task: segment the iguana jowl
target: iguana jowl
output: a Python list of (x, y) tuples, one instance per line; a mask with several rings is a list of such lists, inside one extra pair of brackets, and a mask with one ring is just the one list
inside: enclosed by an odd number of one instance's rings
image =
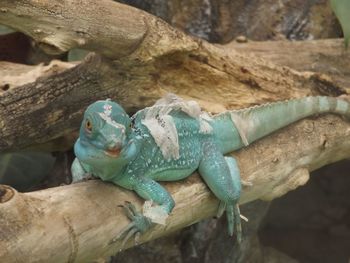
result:
[(74, 149), (76, 156), (72, 166), (73, 181), (78, 181), (90, 174), (123, 187), (134, 191), (144, 199), (153, 201), (157, 206), (151, 206), (146, 216), (136, 211), (132, 204), (127, 204), (125, 208), (128, 216), (132, 221), (128, 227), (117, 239), (124, 236), (124, 242), (133, 235), (146, 232), (151, 226), (153, 222), (160, 222), (171, 212), (175, 205), (173, 198), (157, 181), (175, 181), (188, 177), (197, 169), (205, 182), (220, 202), (218, 210), (218, 216), (226, 211), (229, 235), (236, 233), (237, 239), (241, 241), (241, 227), (238, 203), (241, 191), (241, 184), (238, 165), (233, 157), (225, 157), (224, 154), (241, 148), (256, 140), (298, 120), (314, 114), (325, 113), (333, 113), (350, 116), (350, 110), (349, 103), (345, 100), (329, 97), (309, 97), (274, 103), (239, 110), (229, 111), (213, 116), (201, 111), (197, 103), (193, 101), (185, 101), (170, 93), (164, 98), (159, 100), (154, 106), (143, 109), (130, 118), (120, 105), (109, 100), (99, 101), (92, 104), (87, 108), (80, 130), (80, 136), (75, 144)]

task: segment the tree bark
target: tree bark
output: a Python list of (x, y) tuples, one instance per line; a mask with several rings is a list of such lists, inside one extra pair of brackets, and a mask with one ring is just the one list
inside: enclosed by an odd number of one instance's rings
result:
[(239, 52), (243, 52), (249, 54), (253, 54), (265, 60), (270, 61), (280, 66), (286, 66), (302, 72), (311, 72), (323, 74), (328, 77), (335, 85), (346, 88), (350, 86), (350, 66), (348, 62), (350, 58), (350, 52), (344, 48), (344, 39), (323, 39), (321, 40), (295, 41), (269, 41), (259, 42), (249, 41), (245, 43), (239, 43), (235, 41), (223, 46), (229, 50), (233, 49)]
[(40, 64), (35, 66), (31, 66), (27, 65), (8, 62), (0, 61), (0, 94), (1, 94), (10, 89), (30, 83), (34, 82), (38, 79), (47, 77), (64, 71), (76, 65), (75, 64), (61, 61), (57, 60), (53, 60), (48, 65)]
[[(131, 192), (120, 188), (116, 186), (98, 181), (87, 182), (48, 189), (35, 192), (22, 194), (9, 187), (1, 186), (0, 211), (0, 224), (5, 227), (0, 228), (0, 257), (2, 262), (90, 262), (96, 259), (110, 256), (121, 250), (121, 242), (108, 244), (129, 222), (119, 205), (127, 201), (134, 202), (140, 211), (142, 201)], [(243, 204), (258, 199), (271, 200), (307, 182), (309, 178), (309, 172), (331, 162), (350, 157), (350, 125), (336, 116), (325, 116), (315, 119), (304, 120), (258, 142), (234, 154), (238, 161), (243, 180), (253, 185), (244, 187), (240, 203)], [(184, 181), (164, 184), (174, 197), (176, 205), (165, 226), (158, 225), (141, 237), (141, 243), (167, 234), (211, 216), (215, 215), (218, 205), (218, 201), (209, 191), (196, 174)], [(125, 248), (134, 245), (132, 239)]]

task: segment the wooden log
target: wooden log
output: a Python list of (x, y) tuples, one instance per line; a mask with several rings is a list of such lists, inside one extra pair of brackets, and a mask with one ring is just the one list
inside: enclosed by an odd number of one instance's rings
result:
[(296, 41), (265, 41), (263, 42), (249, 41), (245, 43), (238, 43), (234, 41), (224, 46), (227, 50), (234, 49), (234, 50), (256, 56), (280, 66), (286, 66), (301, 72), (312, 72), (322, 74), (329, 77), (335, 84), (346, 89), (350, 86), (350, 66), (348, 62), (350, 58), (350, 52), (344, 49), (344, 39), (322, 39), (320, 40)]
[(57, 74), (76, 65), (73, 63), (64, 62), (57, 60), (53, 60), (47, 65), (41, 64), (33, 66), (2, 61), (0, 61), (0, 95), (6, 91), (26, 84), (35, 82), (37, 79), (51, 76)]
[[(95, 180), (77, 184), (58, 187), (30, 193), (18, 193), (13, 189), (2, 185), (0, 190), (0, 262), (91, 262), (99, 258), (105, 258), (118, 252), (121, 248), (121, 242), (108, 244), (129, 222), (119, 205), (127, 201), (134, 202), (139, 210), (143, 202), (131, 192), (110, 184)], [(307, 182), (309, 178), (309, 172), (329, 163), (350, 157), (350, 125), (336, 116), (325, 116), (320, 118), (303, 120), (268, 137), (234, 154), (237, 159), (241, 170), (242, 180), (250, 182), (252, 186), (244, 187), (240, 204), (260, 198), (270, 200), (279, 196)], [(219, 203), (196, 174), (186, 180), (164, 184), (174, 197), (176, 205), (165, 226), (158, 225), (141, 237), (141, 242), (145, 242), (167, 234), (211, 216), (215, 215)], [(132, 240), (126, 244), (125, 248), (135, 245)]]

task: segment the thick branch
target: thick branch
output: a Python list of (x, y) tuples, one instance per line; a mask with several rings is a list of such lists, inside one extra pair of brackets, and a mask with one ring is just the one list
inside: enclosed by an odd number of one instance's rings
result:
[[(21, 0), (19, 1), (2, 1), (1, 8), (0, 23), (7, 25), (24, 33), (30, 36), (37, 41), (40, 46), (48, 53), (55, 54), (66, 52), (72, 48), (77, 47), (96, 49), (100, 51), (104, 54), (112, 55), (116, 57), (130, 54), (139, 44), (147, 31), (142, 18), (141, 12), (122, 5), (117, 5), (111, 1), (102, 0), (103, 4), (97, 6), (95, 1), (39, 1)], [(140, 16), (137, 20), (130, 20), (129, 17), (133, 17), (135, 12)], [(100, 39), (96, 36), (99, 35)]]
[(281, 66), (287, 66), (299, 71), (307, 71), (321, 73), (328, 75), (335, 83), (343, 87), (350, 87), (350, 65), (348, 62), (350, 58), (350, 52), (344, 49), (344, 43), (343, 39), (324, 39), (320, 40), (300, 41), (273, 41), (259, 42), (249, 41), (246, 43), (238, 43), (235, 41), (223, 46), (229, 50), (233, 49), (237, 51), (256, 55), (257, 56)]
[(62, 62), (58, 60), (53, 60), (50, 64), (46, 66), (41, 64), (35, 66), (31, 66), (22, 64), (18, 64), (9, 62), (0, 61), (0, 94), (3, 92), (16, 87), (31, 83), (35, 81), (39, 78), (47, 77), (64, 71), (74, 66), (72, 63)]
[[(0, 222), (2, 226), (0, 230), (0, 257), (2, 262), (90, 262), (100, 257), (106, 257), (114, 254), (121, 248), (119, 243), (108, 245), (109, 241), (119, 233), (128, 223), (122, 209), (117, 206), (127, 201), (135, 202), (139, 210), (143, 202), (131, 192), (100, 181), (89, 181), (89, 182), (48, 189), (25, 194), (18, 193), (11, 189), (2, 187), (0, 193)], [(328, 163), (350, 157), (350, 125), (336, 116), (326, 116), (313, 120), (305, 120), (264, 139), (234, 154), (238, 160), (243, 180), (250, 182), (253, 186), (244, 188), (241, 200), (242, 204), (259, 198), (272, 199), (306, 183), (309, 177), (308, 171), (314, 170)], [(162, 236), (203, 219), (214, 215), (218, 206), (218, 202), (208, 190), (196, 174), (183, 182), (166, 183), (166, 187), (172, 193), (177, 205), (168, 220), (166, 226), (157, 226), (140, 239), (144, 242)], [(134, 244), (129, 242), (128, 247)]]
[(136, 51), (138, 57), (151, 59), (155, 56), (178, 50), (179, 44), (183, 50), (198, 46), (182, 33), (174, 30), (161, 20), (138, 9), (108, 0), (101, 0), (97, 2), (93, 0), (75, 1), (62, 1), (58, 0), (46, 1), (18, 0), (3, 0), (1, 4), (0, 23), (21, 31), (35, 39), (46, 52), (53, 54), (62, 53), (76, 47), (91, 50), (110, 58), (115, 59), (131, 54)]

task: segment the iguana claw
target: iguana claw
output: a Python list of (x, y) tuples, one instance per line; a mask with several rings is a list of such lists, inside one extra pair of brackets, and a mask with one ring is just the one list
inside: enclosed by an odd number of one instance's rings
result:
[(126, 214), (126, 215), (132, 222), (129, 224), (123, 229), (120, 232), (115, 238), (110, 241), (110, 244), (114, 243), (118, 241), (122, 240), (121, 248), (123, 248), (126, 242), (133, 236), (135, 236), (134, 238), (135, 244), (138, 244), (139, 242), (140, 235), (149, 229), (152, 225), (152, 223), (150, 219), (144, 216), (139, 212), (138, 212), (133, 204), (129, 202), (125, 202), (125, 205), (120, 205), (124, 210)]

